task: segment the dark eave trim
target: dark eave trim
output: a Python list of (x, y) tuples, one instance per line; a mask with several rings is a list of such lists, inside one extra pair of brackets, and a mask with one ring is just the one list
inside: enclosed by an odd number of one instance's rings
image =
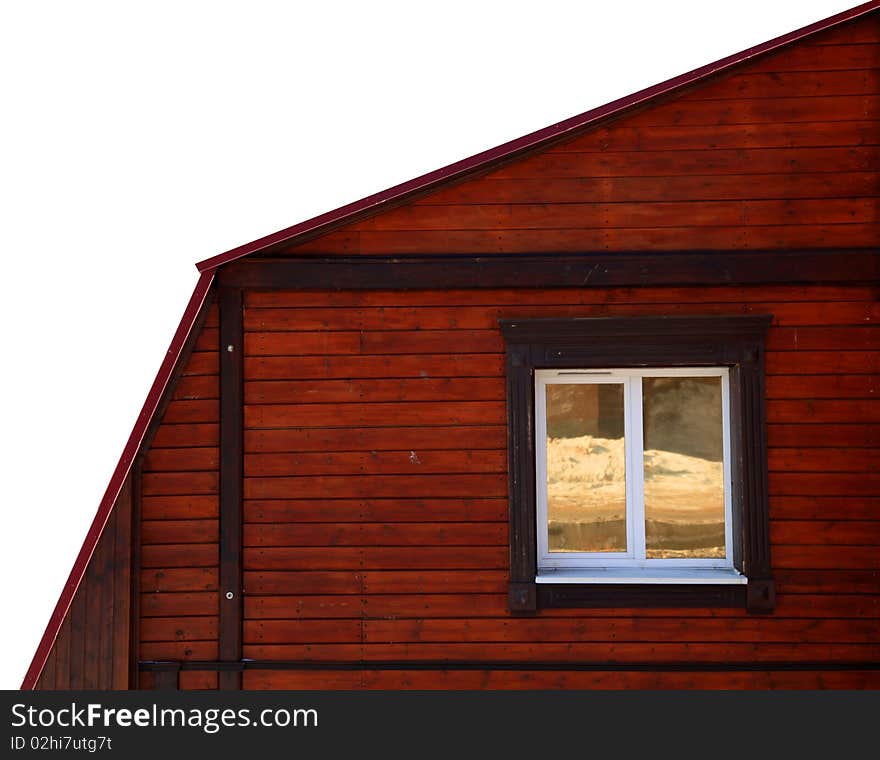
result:
[(784, 251), (745, 251), (643, 252), (555, 254), (432, 255), (341, 257), (249, 258), (226, 265), (217, 272), (220, 285), (247, 288), (356, 290), (375, 289), (401, 290), (443, 288), (582, 288), (689, 285), (693, 286), (828, 283), (868, 283), (880, 280), (880, 248)]

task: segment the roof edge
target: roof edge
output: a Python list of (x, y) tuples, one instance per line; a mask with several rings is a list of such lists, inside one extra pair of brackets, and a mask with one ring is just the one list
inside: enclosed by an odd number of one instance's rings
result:
[(383, 206), (486, 168), (603, 119), (692, 84), (753, 58), (874, 11), (880, 8), (880, 0), (870, 1), (698, 68), (564, 120), (343, 206), (196, 263), (199, 272), (209, 271), (240, 258), (321, 230)]
[(103, 497), (51, 616), (21, 686), (21, 690), (33, 690), (41, 675), (60, 628), (69, 610), (96, 547), (143, 440), (149, 425), (158, 408), (190, 332), (205, 301), (214, 277), (213, 271), (206, 271), (201, 274), (153, 383), (114, 471)]

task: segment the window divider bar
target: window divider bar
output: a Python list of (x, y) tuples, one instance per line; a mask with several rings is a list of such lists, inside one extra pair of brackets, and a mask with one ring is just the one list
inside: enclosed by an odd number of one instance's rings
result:
[(634, 541), (634, 557), (638, 560), (646, 560), (646, 535), (644, 493), (644, 454), (642, 392), (642, 378), (637, 376), (629, 378), (628, 387), (630, 414), (630, 434), (627, 439), (631, 442), (626, 458), (631, 461), (630, 486), (628, 490), (632, 492), (632, 530)]

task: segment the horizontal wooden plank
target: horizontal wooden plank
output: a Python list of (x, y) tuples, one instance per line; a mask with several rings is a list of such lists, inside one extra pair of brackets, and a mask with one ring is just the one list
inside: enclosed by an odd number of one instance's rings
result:
[[(748, 616), (741, 618), (666, 619), (660, 618), (646, 621), (628, 618), (553, 618), (372, 620), (363, 621), (365, 642), (421, 641), (425, 642), (484, 641), (522, 642), (541, 641), (650, 641), (733, 642), (737, 641), (875, 643), (880, 629), (880, 620), (829, 620), (758, 618)], [(264, 630), (271, 640), (283, 640), (287, 629), (295, 631), (302, 621), (266, 621)]]
[(141, 554), (141, 564), (143, 568), (191, 568), (206, 567), (215, 568), (218, 564), (218, 549), (217, 544), (209, 544), (168, 544), (143, 546)]
[(192, 671), (184, 670), (179, 673), (178, 680), (178, 688), (181, 690), (216, 690), (218, 687), (218, 674), (214, 672), (204, 671)]
[[(880, 150), (873, 146), (817, 148), (775, 148), (695, 150), (633, 151), (590, 153), (539, 153), (495, 170), (488, 175), (493, 178), (524, 178), (539, 177), (546, 180), (561, 177), (673, 176), (679, 174), (732, 174), (736, 175), (811, 172), (826, 171), (828, 166), (835, 166), (841, 171), (875, 171), (880, 165)], [(741, 102), (729, 104), (695, 102), (679, 105), (685, 111), (721, 110), (727, 106), (736, 111)], [(756, 104), (758, 108), (778, 107), (782, 98)], [(373, 229), (367, 222), (361, 222), (354, 227), (362, 230)], [(880, 97), (872, 96), (878, 109), (873, 118), (880, 116)], [(811, 102), (816, 105), (821, 98), (812, 98)]]
[(219, 450), (217, 446), (178, 448), (161, 448), (154, 446), (147, 452), (143, 465), (143, 472), (205, 471), (219, 469)]
[(456, 345), (463, 354), (499, 353), (504, 350), (499, 330), (490, 330), (457, 330), (453, 331), (435, 330), (412, 331), (336, 332), (257, 332), (247, 333), (245, 339), (246, 356), (280, 356), (357, 354), (370, 355), (387, 355), (434, 354), (449, 351), (450, 347)]
[(217, 351), (219, 348), (219, 330), (217, 326), (211, 326), (203, 325), (199, 331), (196, 340), (194, 350), (199, 351)]
[(806, 97), (837, 95), (860, 95), (880, 93), (880, 69), (859, 68), (854, 70), (806, 71), (787, 72), (781, 71), (735, 73), (704, 84), (689, 94), (689, 99), (696, 100), (753, 98)]
[(140, 625), (140, 631), (141, 641), (147, 642), (154, 641), (175, 641), (208, 640), (217, 639), (217, 618), (212, 616), (181, 616), (169, 618), (141, 618)]
[(507, 575), (505, 570), (478, 571), (472, 570), (406, 570), (400, 571), (366, 570), (361, 572), (349, 571), (247, 571), (243, 579), (247, 595), (356, 595), (361, 592), (370, 594), (393, 593), (427, 594), (436, 593), (506, 593)]
[(821, 96), (809, 98), (791, 97), (741, 99), (736, 101), (703, 101), (681, 98), (657, 105), (627, 117), (625, 124), (632, 127), (679, 125), (748, 124), (876, 120), (880, 115), (880, 98), (873, 95), (857, 96)]
[(859, 546), (859, 547), (872, 546), (880, 548), (880, 519), (872, 521), (848, 520), (788, 520), (771, 522), (771, 544), (800, 545)]
[(771, 471), (850, 472), (880, 472), (880, 450), (868, 448), (845, 449), (823, 448), (810, 449), (804, 448), (786, 448), (782, 449), (770, 449), (768, 453), (768, 466)]
[(401, 379), (390, 378), (372, 380), (276, 381), (250, 381), (245, 384), (245, 404), (309, 403), (365, 403), (399, 401), (458, 401), (499, 400), (504, 398), (504, 381), (500, 378), (423, 378)]
[(219, 369), (219, 353), (215, 350), (209, 351), (193, 351), (182, 372), (182, 376), (211, 375), (218, 375)]
[(245, 571), (244, 576), (244, 588), (247, 595), (258, 595), (279, 594), (303, 596), (308, 595), (355, 595), (360, 592), (362, 585), (362, 574), (352, 571), (319, 571), (303, 570), (301, 571)]
[(839, 569), (880, 569), (880, 554), (876, 545), (862, 546), (837, 546), (775, 545), (772, 549), (773, 568), (822, 569), (834, 570)]
[(219, 423), (184, 423), (182, 424), (160, 424), (152, 443), (153, 446), (161, 448), (177, 448), (215, 446), (219, 445)]
[(309, 357), (246, 357), (244, 363), (245, 380), (264, 380), (392, 378), (501, 376), (504, 358), (500, 355), (471, 354), (465, 355), (434, 354), (411, 356), (389, 355), (375, 357), (351, 356)]
[(219, 324), (219, 308), (217, 302), (210, 302), (208, 305), (203, 324), (204, 327), (217, 327)]
[[(289, 596), (281, 595), (248, 597), (245, 602), (246, 619), (279, 620), (322, 619), (337, 618), (378, 620), (449, 618), (475, 619), (480, 618), (508, 618), (507, 593), (485, 594), (447, 594), (391, 594), (356, 596)], [(836, 595), (793, 595), (781, 597), (774, 612), (774, 618), (880, 618), (880, 599), (864, 594)], [(542, 619), (581, 617), (591, 619), (631, 617), (636, 618), (736, 618), (748, 615), (746, 610), (731, 608), (652, 608), (648, 609), (599, 608), (590, 610), (549, 610), (542, 614)]]
[(295, 497), (300, 499), (347, 498), (386, 498), (419, 497), (445, 498), (450, 497), (478, 498), (483, 497), (501, 497), (507, 494), (507, 475), (488, 475), (460, 474), (453, 478), (443, 475), (395, 475), (319, 476), (292, 478), (281, 477), (267, 478), (244, 478), (244, 499), (288, 498)]
[(244, 405), (245, 429), (299, 427), (386, 427), (391, 420), (396, 425), (430, 426), (471, 425), (496, 425), (505, 419), (505, 404), (499, 401), (471, 401), (467, 402), (413, 402), (358, 404), (334, 404)]
[(481, 522), (506, 521), (508, 517), (508, 501), (503, 496), (490, 499), (424, 499), (414, 498), (392, 499), (274, 500), (267, 501), (249, 500), (244, 502), (243, 515), (245, 523), (376, 522), (437, 522), (448, 521), (459, 522), (472, 521)]
[(875, 326), (851, 326), (849, 327), (784, 327), (772, 328), (768, 331), (766, 345), (768, 351), (833, 350), (847, 349), (864, 350), (877, 350), (880, 346), (880, 329)]
[[(263, 548), (244, 548), (243, 561), (244, 570), (362, 570), (369, 569), (392, 570), (445, 570), (458, 569), (487, 570), (506, 570), (509, 564), (508, 547), (421, 547), (416, 552), (410, 547), (302, 547), (290, 548), (267, 547)], [(153, 551), (166, 547), (149, 547)]]
[(321, 690), (338, 689), (352, 690), (362, 688), (361, 681), (361, 674), (356, 671), (277, 671), (258, 669), (244, 671), (242, 675), (242, 688), (246, 690), (291, 689), (300, 689), (304, 690), (315, 689)]
[[(406, 206), (359, 223), (358, 229), (363, 231), (444, 230), (452, 226), (458, 230), (547, 229), (566, 229), (645, 228), (752, 225), (866, 223), (876, 221), (876, 201), (870, 197), (841, 199), (731, 200), (696, 200), (669, 202), (652, 201), (600, 203), (528, 204), (430, 205)], [(608, 154), (560, 154), (567, 158), (603, 156)], [(705, 162), (710, 163), (713, 152), (703, 151)], [(851, 168), (864, 171), (874, 168), (868, 165)], [(577, 176), (582, 176), (583, 169), (577, 168)], [(621, 155), (641, 156), (640, 152)], [(670, 170), (665, 163), (661, 171)]]
[(880, 570), (840, 569), (835, 568), (823, 569), (798, 569), (780, 568), (774, 570), (774, 577), (776, 581), (778, 594), (804, 594), (855, 593), (869, 595), (875, 597), (880, 593)]
[[(825, 302), (754, 302), (750, 293), (743, 293), (743, 302), (692, 303), (684, 301), (686, 295), (672, 292), (668, 296), (680, 298), (679, 302), (637, 303), (638, 292), (631, 296), (634, 302), (613, 304), (567, 303), (566, 296), (559, 296), (559, 304), (530, 304), (486, 306), (412, 306), (301, 308), (248, 308), (245, 321), (258, 331), (371, 330), (411, 330), (497, 329), (499, 320), (506, 319), (613, 316), (620, 310), (621, 315), (632, 316), (695, 314), (774, 314), (774, 325), (783, 326), (856, 325), (877, 323), (880, 318), (880, 305), (875, 301)], [(423, 378), (404, 386), (408, 391), (435, 386), (445, 391), (447, 381)], [(311, 387), (300, 382), (292, 390), (304, 392)], [(328, 388), (348, 388), (341, 383), (328, 383)], [(373, 384), (361, 383), (358, 388), (372, 388)], [(261, 387), (254, 383), (253, 393)], [(271, 402), (279, 399), (265, 398)]]
[(767, 429), (768, 444), (771, 448), (780, 447), (796, 447), (800, 446), (813, 448), (834, 447), (875, 447), (880, 445), (880, 430), (875, 424), (808, 424), (796, 423), (794, 424), (768, 424)]
[[(252, 430), (245, 430), (245, 450), (246, 454), (268, 452), (295, 452), (394, 451), (402, 448), (412, 450), (423, 449), (428, 441), (428, 433), (421, 427), (335, 428), (311, 428), (295, 426), (287, 428)], [(506, 428), (503, 424), (489, 425), (472, 425), (467, 428), (468, 450), (495, 450), (507, 447)], [(430, 427), (429, 444), (433, 450), (461, 449), (462, 428), (457, 425), (445, 426), (439, 425)]]
[[(872, 689), (880, 686), (880, 671), (868, 669), (839, 671), (731, 671), (716, 672), (574, 671), (470, 670), (418, 671), (364, 671), (361, 688), (388, 690), (393, 689), (434, 690), (515, 689), (520, 690), (549, 689), (655, 690), (660, 689), (694, 690), (773, 689)], [(266, 678), (261, 688), (280, 688), (285, 679), (277, 678), (274, 685)]]
[[(658, 151), (702, 148), (707, 149), (835, 147), (851, 145), (877, 145), (878, 125), (875, 121), (787, 123), (752, 125), (711, 125), (683, 126), (675, 125), (640, 128), (629, 127), (623, 122), (595, 129), (547, 149), (548, 153), (623, 151)], [(428, 195), (425, 202), (433, 202), (433, 195)]]
[(171, 495), (179, 496), (209, 494), (216, 494), (218, 490), (218, 473), (214, 471), (204, 471), (202, 472), (178, 472), (144, 473), (142, 480), (142, 491), (144, 496)]
[[(816, 250), (872, 246), (876, 244), (880, 228), (877, 223), (823, 224), (749, 226), (687, 227), (576, 229), (553, 229), (376, 231), (347, 228), (297, 246), (296, 254), (353, 255), (422, 255), (475, 254), (479, 255), (544, 253), (575, 254), (585, 251), (608, 250), (657, 253), (714, 250), (788, 251), (810, 247)], [(665, 278), (666, 284), (683, 284), (695, 278), (692, 272), (689, 279), (671, 269)], [(616, 285), (629, 283), (616, 281), (608, 283)]]
[(219, 521), (215, 518), (209, 519), (181, 520), (150, 520), (141, 522), (141, 540), (143, 545), (160, 544), (191, 544), (214, 543), (218, 541), (219, 529)]
[(767, 405), (767, 421), (773, 423), (796, 423), (800, 422), (819, 423), (844, 423), (848, 422), (859, 423), (880, 421), (880, 399), (868, 399), (842, 400), (836, 399), (817, 399), (813, 400), (768, 400)]
[(214, 591), (218, 589), (219, 576), (217, 567), (199, 567), (197, 568), (151, 568), (143, 570), (140, 577), (140, 590), (145, 593)]
[(773, 399), (806, 399), (829, 398), (843, 399), (856, 398), (880, 398), (880, 378), (870, 375), (841, 375), (817, 375), (769, 376), (766, 382), (766, 397)]
[(249, 477), (348, 474), (479, 473), (505, 473), (507, 469), (507, 450), (479, 450), (475, 451), (453, 450), (427, 450), (420, 448), (406, 451), (365, 452), (263, 453), (246, 454), (244, 458), (245, 475)]
[(244, 620), (281, 619), (297, 620), (304, 619), (360, 619), (363, 615), (362, 597), (355, 595), (311, 595), (307, 596), (297, 595), (293, 596), (285, 595), (259, 596), (248, 595), (244, 601)]
[(334, 620), (307, 620), (285, 621), (281, 624), (277, 621), (265, 621), (245, 620), (243, 624), (243, 640), (245, 644), (253, 642), (304, 642), (359, 642), (361, 638), (361, 624), (359, 620)]
[(218, 592), (186, 592), (182, 593), (153, 592), (140, 594), (140, 617), (162, 617), (218, 615), (219, 597)]
[(499, 642), (451, 642), (435, 643), (397, 642), (359, 645), (343, 644), (254, 644), (245, 648), (244, 656), (257, 660), (311, 660), (335, 662), (350, 660), (379, 660), (389, 662), (412, 660), (466, 662), (578, 662), (653, 663), (660, 664), (676, 663), (829, 662), (876, 662), (880, 657), (880, 647), (876, 644), (799, 644), (795, 647), (785, 644), (736, 642), (732, 643), (666, 642), (632, 643), (600, 642), (541, 642), (521, 643)]
[[(218, 655), (218, 645), (216, 640), (209, 641), (182, 641), (140, 642), (140, 660), (207, 661), (217, 660)], [(148, 688), (146, 678), (151, 673), (141, 673), (139, 687), (143, 689)]]
[(489, 593), (506, 592), (508, 577), (507, 570), (444, 570), (402, 570), (398, 571), (378, 570), (367, 570), (363, 572), (363, 589), (365, 594), (385, 594), (480, 593)]
[(502, 522), (483, 523), (479, 522), (443, 522), (439, 523), (420, 522), (416, 523), (304, 523), (246, 524), (244, 532), (244, 547), (274, 546), (285, 547), (384, 546), (507, 546), (507, 524)]
[(768, 377), (774, 375), (831, 375), (835, 376), (846, 375), (875, 374), (880, 368), (880, 352), (872, 351), (853, 351), (842, 350), (833, 352), (827, 351), (767, 352), (765, 370)]
[(211, 518), (216, 518), (219, 513), (217, 496), (212, 495), (193, 495), (189, 496), (148, 496), (143, 498), (141, 502), (141, 515), (143, 520), (193, 520)]
[(880, 497), (845, 497), (835, 496), (831, 497), (813, 496), (775, 496), (770, 499), (770, 514), (776, 520), (880, 520)]
[[(793, 174), (740, 175), (736, 174), (714, 175), (699, 174), (658, 177), (566, 177), (549, 180), (538, 177), (526, 178), (486, 178), (443, 188), (427, 196), (420, 203), (437, 205), (446, 204), (511, 203), (668, 202), (702, 200), (726, 200), (730, 201), (772, 199), (815, 198), (841, 198), (870, 196), (876, 187), (876, 172), (839, 172), (816, 171)], [(762, 147), (764, 143), (775, 145), (775, 141), (762, 139), (763, 129), (740, 125), (726, 127), (737, 141), (752, 143), (749, 147)], [(628, 130), (633, 136), (652, 135), (665, 128), (656, 126)], [(692, 128), (715, 134), (725, 127), (716, 124)], [(667, 146), (657, 145), (655, 149), (688, 147), (684, 145), (671, 144)], [(614, 150), (623, 151), (630, 149), (627, 145), (617, 143)], [(804, 124), (805, 133), (813, 134), (813, 124)], [(851, 130), (852, 122), (840, 122), (845, 131)], [(614, 136), (625, 133), (619, 127), (613, 131)], [(667, 143), (675, 143), (675, 136), (667, 136)], [(677, 132), (689, 128), (669, 127)], [(853, 138), (853, 143), (860, 143), (859, 138)], [(733, 147), (724, 143), (720, 147)]]
[(178, 379), (175, 385), (172, 398), (179, 400), (189, 400), (214, 399), (219, 398), (219, 385), (218, 380), (215, 376), (205, 375), (198, 375), (196, 376), (183, 376)]
[(771, 472), (769, 478), (769, 492), (771, 496), (782, 495), (850, 496), (880, 496), (880, 474), (876, 473), (791, 473)]
[(842, 24), (836, 25), (815, 35), (811, 40), (816, 47), (823, 45), (835, 45), (859, 43), (877, 43), (880, 39), (880, 22), (875, 15), (863, 17)]
[(162, 422), (167, 424), (182, 423), (194, 423), (217, 422), (219, 418), (219, 405), (216, 399), (207, 400), (171, 400), (162, 418)]
[(770, 71), (798, 71), (803, 70), (828, 71), (864, 68), (876, 68), (880, 63), (880, 45), (869, 43), (848, 43), (837, 43), (832, 48), (826, 44), (816, 44), (788, 46), (783, 50), (750, 63), (748, 70), (753, 72)]
[(507, 306), (540, 306), (654, 303), (732, 303), (867, 302), (872, 305), (880, 294), (876, 285), (772, 285), (685, 287), (613, 287), (594, 290), (579, 288), (529, 289), (525, 305), (522, 289), (383, 290), (326, 290), (310, 291), (282, 289), (244, 291), (244, 300), (247, 308), (358, 308), (480, 306), (490, 307)]

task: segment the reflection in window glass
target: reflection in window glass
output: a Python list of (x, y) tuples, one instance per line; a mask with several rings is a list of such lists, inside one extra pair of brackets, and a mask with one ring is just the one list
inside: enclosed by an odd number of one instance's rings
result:
[(626, 501), (624, 429), (624, 387), (621, 383), (555, 384), (546, 386), (547, 455), (547, 495), (549, 546), (550, 552), (623, 552), (627, 551), (626, 528)]
[(646, 377), (642, 379), (643, 405), (645, 523), (647, 558), (723, 558), (725, 554), (722, 397), (721, 377)]

